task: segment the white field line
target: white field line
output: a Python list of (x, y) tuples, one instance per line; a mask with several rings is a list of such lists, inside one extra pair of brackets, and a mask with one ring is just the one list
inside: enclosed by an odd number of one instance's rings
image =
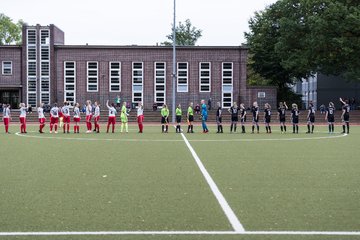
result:
[(236, 233), (237, 232), (244, 232), (245, 230), (235, 214), (231, 208), (223, 195), (220, 191), (216, 184), (208, 172), (205, 167), (196, 153), (183, 133), (181, 133), (181, 135), (186, 145), (191, 153), (199, 168), (214, 195), (218, 201), (221, 207), (232, 226)]
[(66, 232), (0, 232), (0, 237), (3, 236), (67, 236), (80, 235), (84, 236), (89, 235), (95, 235), (99, 236), (104, 235), (315, 235), (338, 236), (360, 236), (360, 231), (245, 231), (241, 232), (231, 231), (92, 231), (85, 231), (81, 232), (73, 231), (68, 231)]
[[(46, 135), (48, 136), (40, 135), (31, 135), (21, 134), (19, 131), (14, 134), (21, 137), (31, 138), (44, 139), (66, 140), (83, 141), (110, 141), (133, 142), (181, 142), (184, 140), (170, 139), (125, 139), (117, 138), (119, 139), (105, 138), (89, 138), (67, 137), (56, 137), (56, 134), (50, 134), (53, 136)], [(187, 140), (190, 142), (249, 142), (272, 141), (291, 141), (314, 140), (319, 140), (337, 138), (341, 138), (347, 136), (347, 134), (343, 134), (339, 135), (332, 135), (320, 137), (315, 137), (293, 138), (280, 138), (258, 139), (244, 139), (240, 138), (236, 139), (199, 139)], [(61, 135), (64, 133), (58, 133)]]

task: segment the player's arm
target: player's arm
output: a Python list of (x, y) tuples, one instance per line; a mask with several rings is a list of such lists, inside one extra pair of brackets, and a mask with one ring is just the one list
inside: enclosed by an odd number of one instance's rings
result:
[(325, 120), (327, 120), (328, 115), (328, 111), (326, 111), (325, 116)]
[(346, 104), (345, 101), (344, 102), (342, 98), (339, 98), (340, 102), (345, 105)]

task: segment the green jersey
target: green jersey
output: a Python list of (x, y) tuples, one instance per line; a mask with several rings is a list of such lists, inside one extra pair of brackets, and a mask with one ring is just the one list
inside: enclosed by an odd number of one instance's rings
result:
[(180, 108), (176, 108), (176, 116), (181, 116), (182, 114), (182, 110)]
[(169, 115), (169, 109), (167, 108), (162, 108), (161, 111), (161, 115), (164, 117), (168, 117)]
[(125, 106), (122, 106), (121, 111), (121, 116), (120, 117), (122, 122), (127, 122), (128, 118), (127, 117), (127, 110)]
[(193, 116), (194, 112), (193, 114), (193, 109), (190, 105), (188, 108), (187, 114), (188, 112), (188, 116)]

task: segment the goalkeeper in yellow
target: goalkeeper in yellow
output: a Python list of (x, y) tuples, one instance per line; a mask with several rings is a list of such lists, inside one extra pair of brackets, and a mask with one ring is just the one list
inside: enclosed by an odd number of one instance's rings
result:
[(122, 104), (120, 119), (121, 117), (121, 133), (123, 132), (124, 128), (125, 125), (125, 130), (127, 134), (128, 132), (128, 116), (129, 114), (127, 113), (126, 102), (123, 102), (123, 106)]

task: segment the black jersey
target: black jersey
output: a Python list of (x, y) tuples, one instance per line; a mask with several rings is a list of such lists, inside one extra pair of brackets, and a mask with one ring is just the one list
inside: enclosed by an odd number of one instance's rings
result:
[(328, 107), (326, 110), (328, 118), (330, 117), (334, 117), (335, 109), (334, 107)]
[(286, 112), (286, 108), (284, 107), (279, 107), (278, 109), (279, 117), (281, 118), (285, 118)]
[(308, 110), (310, 118), (311, 117), (315, 115), (315, 108), (312, 106), (310, 106)]
[(349, 104), (344, 104), (342, 108), (343, 112), (344, 112), (343, 117), (343, 121), (348, 122), (349, 122), (349, 116), (350, 108)]
[(265, 114), (265, 118), (270, 118), (271, 116), (271, 110), (267, 108), (264, 110)]
[(240, 109), (240, 115), (242, 119), (244, 117), (246, 113), (246, 109), (245, 108), (241, 108), (243, 109)]
[(217, 117), (221, 117), (222, 115), (222, 111), (221, 107), (218, 107), (216, 114)]
[(238, 113), (240, 109), (241, 108), (232, 106), (230, 109), (231, 116), (233, 117), (237, 117), (238, 115)]
[(255, 107), (253, 106), (251, 110), (252, 113), (254, 118), (259, 114), (259, 107)]
[(299, 122), (299, 110), (295, 108), (293, 108), (291, 113), (292, 121), (295, 125), (296, 124)]

